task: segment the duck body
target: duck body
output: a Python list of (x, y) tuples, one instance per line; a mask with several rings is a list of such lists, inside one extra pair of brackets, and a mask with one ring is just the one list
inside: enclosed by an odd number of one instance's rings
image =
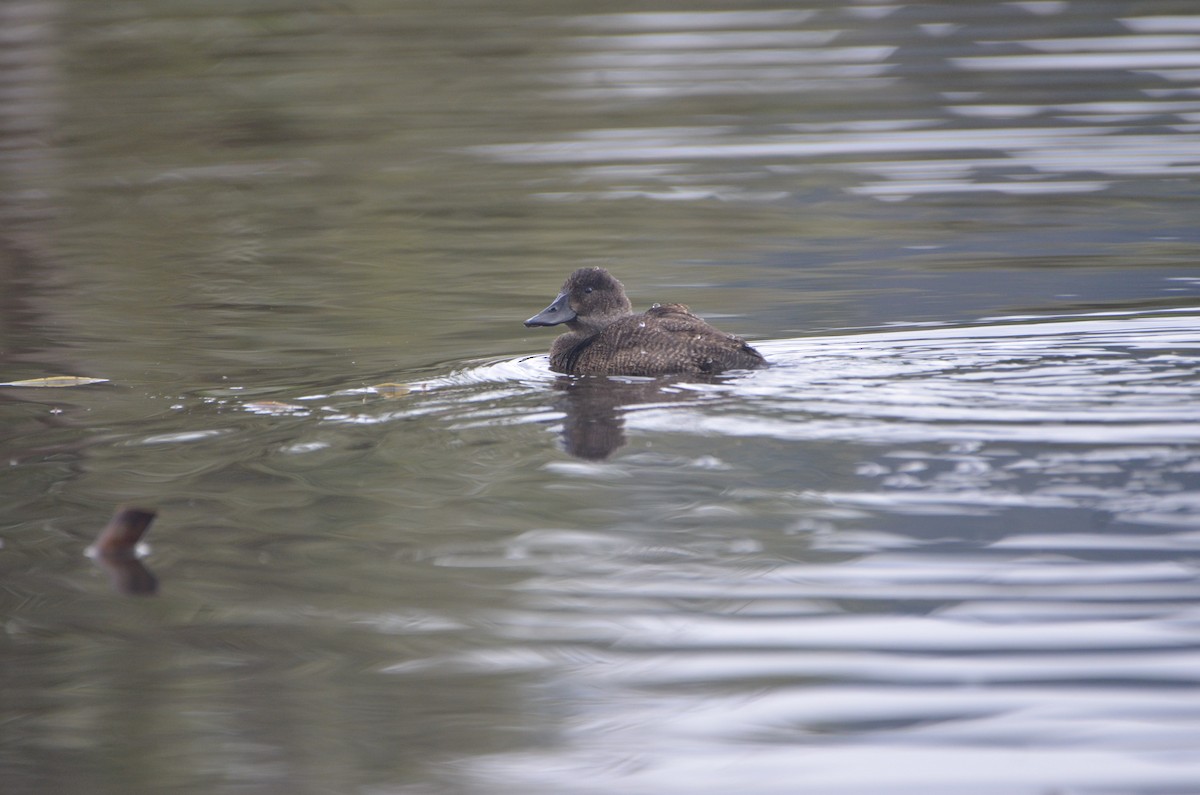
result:
[(718, 330), (693, 313), (683, 304), (657, 304), (643, 314), (635, 314), (620, 282), (602, 268), (581, 268), (569, 276), (556, 300), (540, 313), (524, 322), (527, 327), (567, 325), (568, 331), (555, 339), (550, 352), (550, 369), (564, 374), (654, 376), (676, 374), (712, 374), (733, 369), (752, 369), (766, 366), (766, 360), (743, 339)]

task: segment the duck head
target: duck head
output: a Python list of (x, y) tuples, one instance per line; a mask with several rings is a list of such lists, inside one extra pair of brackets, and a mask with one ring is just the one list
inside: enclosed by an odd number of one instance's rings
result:
[(559, 294), (547, 308), (524, 322), (525, 327), (554, 326), (565, 322), (572, 331), (590, 335), (598, 332), (614, 320), (631, 313), (632, 307), (624, 291), (623, 285), (603, 268), (593, 267), (577, 269), (567, 278)]

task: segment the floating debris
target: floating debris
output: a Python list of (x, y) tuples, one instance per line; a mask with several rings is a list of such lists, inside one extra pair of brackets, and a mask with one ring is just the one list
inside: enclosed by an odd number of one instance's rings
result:
[(378, 394), (384, 397), (391, 398), (406, 396), (413, 390), (411, 384), (389, 382), (377, 384), (372, 387)]
[(81, 386), (99, 383), (107, 383), (110, 379), (76, 376), (50, 376), (46, 377), (0, 383), (0, 387), (52, 388), (57, 388)]
[(87, 552), (108, 574), (114, 588), (121, 593), (136, 595), (151, 595), (157, 591), (157, 579), (143, 564), (138, 556), (138, 544), (156, 515), (154, 511), (135, 507), (121, 506), (116, 512)]

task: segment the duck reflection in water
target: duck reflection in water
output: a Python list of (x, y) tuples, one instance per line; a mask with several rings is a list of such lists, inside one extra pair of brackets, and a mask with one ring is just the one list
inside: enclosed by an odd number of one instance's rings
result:
[(676, 406), (690, 401), (705, 399), (707, 393), (678, 385), (682, 384), (713, 383), (729, 380), (727, 376), (678, 376), (631, 380), (615, 378), (576, 377), (560, 376), (553, 385), (557, 394), (556, 405), (565, 415), (562, 423), (561, 434), (564, 450), (571, 455), (586, 460), (598, 461), (606, 459), (626, 443), (625, 415), (640, 408), (669, 405)]
[(568, 453), (587, 460), (603, 460), (625, 443), (622, 413), (625, 406), (662, 401), (663, 388), (680, 377), (709, 378), (723, 371), (766, 367), (766, 360), (744, 340), (716, 329), (681, 304), (654, 305), (645, 314), (634, 314), (622, 284), (603, 268), (579, 268), (567, 278), (558, 296), (546, 309), (525, 321), (527, 328), (565, 324), (569, 330), (555, 339), (550, 352), (550, 369), (569, 375), (598, 376), (678, 376), (669, 380), (625, 382), (605, 378), (561, 379), (554, 385), (562, 394), (565, 413), (563, 440)]
[(626, 381), (616, 378), (575, 378), (560, 375), (554, 386), (560, 395), (556, 405), (563, 411), (563, 448), (576, 458), (588, 461), (602, 461), (625, 445), (625, 413), (635, 406), (678, 405), (686, 401), (703, 399), (704, 392), (676, 387), (680, 383), (712, 383), (724, 381), (724, 377), (673, 376), (645, 381)]
[(562, 441), (566, 452), (578, 458), (596, 461), (605, 459), (626, 443), (622, 410), (626, 405), (650, 402), (660, 395), (661, 385), (655, 382), (625, 383), (604, 378), (575, 379), (562, 377), (555, 382), (554, 387), (561, 394), (558, 403), (565, 413), (562, 429)]

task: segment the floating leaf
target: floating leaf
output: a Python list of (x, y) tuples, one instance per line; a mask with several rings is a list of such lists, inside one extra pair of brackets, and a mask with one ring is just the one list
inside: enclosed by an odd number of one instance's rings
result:
[(372, 387), (376, 392), (382, 396), (390, 398), (403, 397), (411, 392), (411, 386), (407, 384), (390, 382), (386, 383), (377, 384)]
[(58, 388), (80, 386), (99, 383), (106, 383), (110, 379), (75, 376), (50, 376), (47, 377), (0, 383), (1, 387)]

